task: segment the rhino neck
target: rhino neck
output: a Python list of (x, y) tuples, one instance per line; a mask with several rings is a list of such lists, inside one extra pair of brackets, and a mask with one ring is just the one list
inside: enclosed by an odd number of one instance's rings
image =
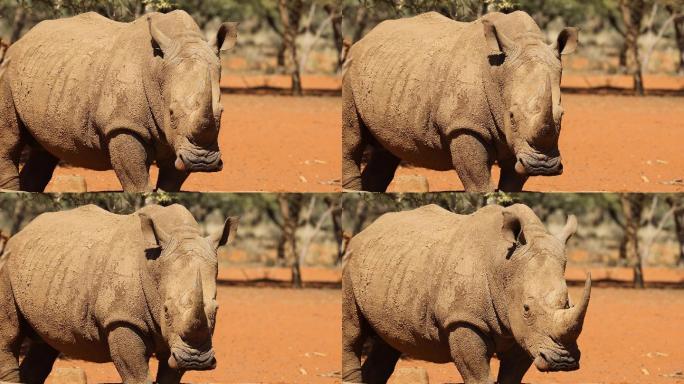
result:
[(503, 277), (497, 266), (493, 266), (490, 270), (491, 272), (486, 275), (488, 293), (491, 300), (491, 304), (495, 317), (493, 324), (489, 324), (491, 328), (497, 336), (508, 339), (513, 337), (508, 316), (508, 305), (507, 301), (506, 290), (502, 283)]
[(485, 53), (485, 58), (483, 64), (486, 68), (482, 77), (482, 85), (486, 98), (488, 107), (491, 114), (493, 125), (493, 129), (491, 133), (496, 143), (497, 152), (501, 154), (499, 157), (509, 151), (504, 130), (504, 114), (507, 108), (503, 96), (503, 88), (505, 72), (504, 64), (498, 64), (497, 60), (501, 58), (491, 57), (487, 57)]
[(162, 143), (171, 145), (164, 132), (170, 132), (170, 117), (164, 101), (161, 85), (161, 73), (162, 67), (160, 58), (150, 55), (148, 61), (142, 65), (144, 73), (143, 80), (144, 92), (152, 118), (154, 122), (155, 126), (151, 133), (158, 145)]
[(162, 301), (161, 296), (157, 288), (158, 286), (158, 280), (153, 270), (152, 269), (154, 261), (148, 261), (144, 256), (140, 260), (139, 272), (140, 270), (140, 278), (144, 296), (148, 311), (148, 316), (146, 316), (152, 323), (152, 329), (156, 330), (154, 337), (156, 344), (159, 344), (157, 339), (161, 339), (161, 321), (163, 320), (162, 315)]

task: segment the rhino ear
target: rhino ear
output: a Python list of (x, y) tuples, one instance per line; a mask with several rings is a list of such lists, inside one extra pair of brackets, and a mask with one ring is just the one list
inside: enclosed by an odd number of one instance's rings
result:
[(138, 215), (140, 219), (141, 229), (146, 250), (158, 250), (164, 245), (168, 242), (169, 238), (168, 234), (159, 227), (155, 226), (154, 222), (151, 217), (144, 213), (139, 213)]
[(148, 22), (151, 37), (153, 41), (157, 44), (164, 54), (168, 54), (172, 48), (173, 44), (173, 40), (169, 37), (163, 32), (152, 22), (152, 18), (148, 16), (147, 20)]
[(237, 39), (237, 32), (238, 22), (225, 22), (221, 24), (221, 25), (217, 33), (215, 45), (216, 51), (218, 55), (221, 51), (226, 51), (232, 49), (236, 45)]
[(502, 56), (507, 52), (516, 49), (516, 44), (503, 33), (497, 29), (491, 21), (487, 19), (483, 19), (482, 21), (486, 43), (489, 50), (489, 56)]
[(522, 228), (522, 224), (519, 218), (515, 214), (508, 212), (502, 212), (503, 219), (502, 226), (501, 230), (504, 240), (510, 244), (509, 251), (507, 257), (508, 258), (512, 255), (512, 251), (519, 245), (524, 245), (525, 241), (524, 234)]
[(239, 217), (229, 217), (225, 222), (222, 230), (208, 236), (207, 239), (214, 249), (217, 249), (221, 246), (226, 245), (230, 241), (234, 239), (237, 229), (239, 221)]
[(579, 32), (578, 28), (572, 27), (567, 27), (560, 32), (558, 37), (556, 41), (552, 44), (552, 48), (556, 51), (558, 55), (563, 55), (573, 53), (576, 49), (578, 45), (578, 38)]

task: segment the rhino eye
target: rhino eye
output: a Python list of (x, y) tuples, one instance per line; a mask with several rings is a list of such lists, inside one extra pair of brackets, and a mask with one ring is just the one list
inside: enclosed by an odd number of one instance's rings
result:
[(523, 308), (525, 312), (529, 312), (530, 308), (528, 304), (524, 304), (523, 307)]

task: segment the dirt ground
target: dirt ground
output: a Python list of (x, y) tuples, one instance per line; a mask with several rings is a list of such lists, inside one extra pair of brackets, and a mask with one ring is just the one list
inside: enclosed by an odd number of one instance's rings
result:
[[(678, 97), (651, 97), (639, 98), (627, 96), (567, 94), (563, 101), (566, 112), (559, 144), (564, 162), (564, 174), (558, 177), (532, 177), (524, 187), (529, 191), (607, 191), (684, 192), (684, 158), (681, 154), (681, 144), (684, 140), (684, 102)], [(340, 97), (309, 97), (297, 98), (285, 96), (224, 94), (222, 101), (226, 109), (220, 139), (225, 168), (219, 174), (192, 174), (184, 186), (186, 191), (338, 191), (341, 165)], [(417, 175), (427, 178), (431, 191), (463, 190), (455, 171), (440, 172), (419, 168), (401, 167), (390, 190), (394, 192), (411, 191), (411, 180)], [(89, 191), (119, 190), (120, 186), (113, 171), (99, 172), (84, 169), (59, 167), (47, 191), (56, 192), (70, 190), (68, 175), (80, 175), (85, 177)], [(498, 170), (495, 166), (493, 180), (498, 180)], [(154, 180), (157, 169), (152, 169)]]
[[(553, 177), (531, 177), (524, 187), (527, 191), (620, 191), (643, 192), (684, 192), (684, 158), (680, 144), (684, 141), (684, 100), (676, 97), (650, 97), (640, 98), (628, 96), (567, 94), (562, 97), (565, 112), (559, 144), (564, 165), (564, 174)], [(418, 168), (401, 167), (389, 191), (408, 191), (400, 180), (411, 180), (413, 175), (424, 176), (428, 180), (430, 191), (464, 190), (455, 171), (440, 172)], [(498, 181), (498, 170), (495, 166), (493, 180)]]
[[(223, 155), (224, 169), (218, 173), (196, 173), (191, 175), (182, 187), (184, 191), (220, 192), (225, 191), (250, 191), (325, 192), (338, 191), (341, 175), (341, 103), (339, 97), (304, 97), (300, 98), (285, 96), (223, 94), (222, 101), (224, 108), (219, 143)], [(85, 178), (88, 191), (122, 190), (113, 171), (95, 171), (78, 168), (58, 167), (46, 191), (51, 192), (73, 191), (67, 176), (79, 175)], [(152, 167), (153, 183), (156, 183), (157, 169)]]
[[(339, 290), (322, 290), (306, 289), (301, 290), (266, 288), (219, 287), (217, 297), (220, 309), (218, 313), (217, 327), (213, 339), (218, 365), (216, 370), (204, 372), (192, 372), (184, 375), (184, 382), (201, 383), (338, 383), (341, 357), (341, 299)], [(54, 367), (79, 367), (85, 370), (89, 383), (106, 383), (121, 382), (113, 364), (96, 364), (79, 361), (59, 360)]]
[[(612, 384), (635, 383), (648, 384), (652, 383), (675, 384), (684, 381), (684, 320), (684, 290), (637, 290), (613, 288), (594, 288), (582, 333), (578, 342), (582, 353), (580, 370), (572, 372), (542, 373), (532, 367), (523, 380), (528, 383), (608, 383)], [(431, 384), (460, 382), (460, 377), (454, 365), (450, 364), (437, 365), (420, 361), (401, 360), (397, 367), (424, 367), (428, 372)], [(581, 288), (570, 288), (572, 298), (580, 298)], [(498, 371), (498, 361), (493, 359), (492, 377)]]

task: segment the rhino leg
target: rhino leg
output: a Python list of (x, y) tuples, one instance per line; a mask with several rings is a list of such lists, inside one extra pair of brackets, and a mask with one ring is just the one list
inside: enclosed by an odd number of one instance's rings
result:
[(377, 192), (385, 192), (394, 177), (395, 172), (401, 160), (382, 147), (374, 147), (367, 165), (364, 169), (362, 175), (362, 188), (364, 191)]
[(466, 192), (493, 192), (494, 188), (490, 181), (491, 177), (491, 167), (493, 163), (492, 158), (486, 147), (484, 142), (479, 138), (473, 135), (466, 133), (461, 133), (452, 139), (450, 145), (452, 160), (454, 167), (457, 172)]
[(42, 148), (34, 147), (30, 149), (28, 160), (20, 172), (20, 184), (21, 190), (31, 192), (43, 192), (52, 177), (54, 171), (60, 160)]
[(367, 144), (365, 137), (366, 133), (357, 111), (349, 83), (348, 81), (343, 81), (343, 88), (342, 131), (342, 188), (350, 190), (362, 190), (361, 173), (361, 163), (364, 150)]
[(451, 332), (449, 336), (449, 344), (451, 351), (452, 358), (465, 383), (463, 384), (494, 384), (490, 377), (490, 360), (493, 354), (492, 344), (480, 331), (470, 326), (464, 325), (458, 327)]
[(108, 343), (112, 360), (122, 380), (123, 384), (151, 384), (151, 380), (148, 380), (149, 360), (147, 348), (142, 336), (134, 329), (124, 326), (120, 326), (111, 330), (108, 335)]
[(361, 361), (363, 346), (368, 334), (369, 327), (356, 303), (351, 285), (351, 280), (345, 270), (343, 274), (343, 295), (342, 314), (343, 318), (342, 325), (342, 382), (359, 383), (363, 382), (361, 365)]
[(20, 366), (20, 375), (22, 383), (33, 384), (41, 384), (45, 382), (51, 371), (54, 363), (59, 355), (59, 352), (47, 344), (42, 341), (32, 341), (26, 356), (23, 360)]
[(14, 106), (7, 82), (0, 75), (0, 189), (19, 190), (20, 186), (18, 169), (21, 152), (23, 145), (21, 124)]
[(533, 361), (529, 354), (516, 344), (504, 353), (498, 353), (501, 364), (500, 365), (497, 382), (500, 384), (520, 384), (525, 374), (531, 365)]
[(24, 337), (16, 304), (13, 298), (13, 294), (10, 287), (8, 275), (0, 267), (0, 382), (12, 382), (17, 383), (21, 382), (19, 371), (19, 351)]
[(512, 161), (509, 160), (505, 161), (500, 161), (499, 164), (501, 168), (501, 172), (498, 186), (498, 190), (508, 192), (518, 192), (522, 191), (523, 186), (527, 180), (528, 176), (517, 173), (514, 168), (515, 166), (515, 160)]
[(184, 371), (177, 370), (173, 369), (168, 366), (168, 357), (163, 357), (159, 356), (159, 363), (157, 376), (156, 381), (157, 384), (180, 384)]
[(148, 192), (152, 189), (149, 184), (149, 178), (150, 154), (148, 149), (137, 135), (123, 131), (120, 131), (109, 138), (108, 147), (112, 166), (125, 192)]
[(159, 169), (159, 174), (156, 187), (158, 191), (175, 192), (179, 192), (183, 184), (189, 175), (189, 173), (184, 171), (180, 171), (176, 169), (172, 161), (170, 164), (162, 163), (158, 163)]
[(362, 372), (363, 382), (369, 384), (384, 384), (387, 382), (394, 371), (396, 365), (402, 353), (392, 347), (379, 337), (375, 337), (373, 341), (371, 348), (365, 361), (362, 367)]

